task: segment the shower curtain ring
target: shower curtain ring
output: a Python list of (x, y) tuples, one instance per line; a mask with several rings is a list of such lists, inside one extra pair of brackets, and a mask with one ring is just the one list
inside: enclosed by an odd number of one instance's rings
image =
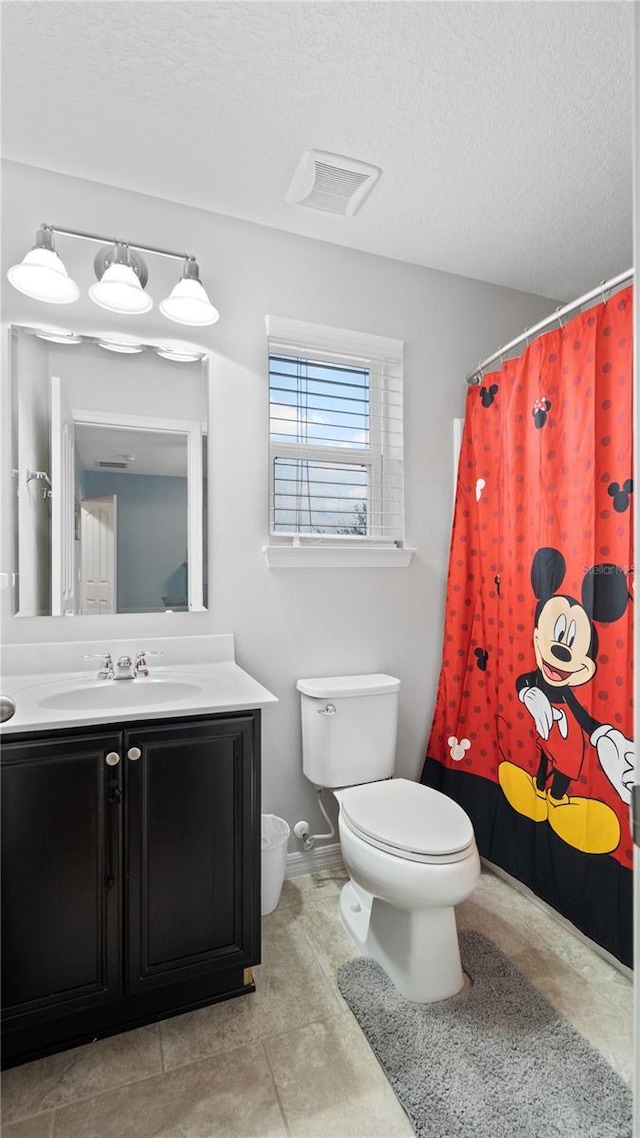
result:
[(604, 305), (608, 304), (607, 303), (607, 299), (605, 285), (606, 282), (604, 280), (600, 282), (600, 288), (602, 295)]
[(524, 337), (527, 347), (530, 347), (529, 332), (530, 329), (528, 327), (523, 330)]
[(561, 317), (561, 313), (563, 306), (559, 305), (556, 309), (556, 314), (560, 330), (564, 327)]

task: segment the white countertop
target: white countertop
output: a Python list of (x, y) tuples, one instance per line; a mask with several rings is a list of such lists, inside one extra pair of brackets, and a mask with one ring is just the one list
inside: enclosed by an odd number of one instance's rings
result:
[[(184, 661), (188, 645), (178, 654), (168, 651), (169, 660), (160, 665), (149, 659), (149, 676), (129, 680), (97, 679), (98, 661), (72, 671), (29, 671), (21, 669), (2, 677), (1, 693), (12, 698), (16, 704), (16, 713), (0, 727), (3, 736), (25, 732), (91, 726), (120, 722), (170, 718), (256, 709), (277, 702), (277, 697), (234, 662), (233, 655), (233, 638), (225, 637), (224, 652), (197, 653), (200, 661)], [(76, 692), (80, 692), (79, 707), (72, 706)]]

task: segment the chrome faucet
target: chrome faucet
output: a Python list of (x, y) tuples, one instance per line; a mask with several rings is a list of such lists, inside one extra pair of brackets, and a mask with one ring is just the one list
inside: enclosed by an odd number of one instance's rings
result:
[(118, 657), (115, 666), (110, 652), (85, 656), (86, 660), (97, 659), (102, 660), (102, 665), (98, 673), (98, 679), (123, 680), (132, 680), (138, 677), (146, 677), (150, 674), (146, 657), (163, 655), (163, 651), (152, 651), (142, 650), (137, 652), (134, 660), (127, 654)]

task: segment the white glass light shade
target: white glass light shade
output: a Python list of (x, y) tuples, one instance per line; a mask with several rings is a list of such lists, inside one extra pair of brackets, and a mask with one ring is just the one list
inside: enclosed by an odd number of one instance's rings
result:
[(80, 292), (78, 285), (69, 277), (66, 268), (55, 250), (37, 247), (28, 252), (21, 263), (13, 266), (7, 272), (8, 281), (20, 292), (34, 299), (46, 302), (60, 304), (70, 303), (78, 299)]
[(113, 263), (106, 270), (100, 280), (89, 288), (89, 295), (93, 302), (105, 309), (122, 314), (139, 314), (147, 312), (153, 307), (153, 300), (143, 289), (131, 265)]
[(159, 307), (162, 314), (173, 322), (195, 326), (202, 326), (214, 324), (219, 318), (219, 313), (211, 303), (203, 286), (199, 280), (183, 277), (174, 288), (169, 296), (160, 303)]

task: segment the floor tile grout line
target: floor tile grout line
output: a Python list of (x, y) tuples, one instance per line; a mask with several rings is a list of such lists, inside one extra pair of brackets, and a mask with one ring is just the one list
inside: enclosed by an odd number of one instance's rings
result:
[(291, 1129), (289, 1125), (285, 1109), (280, 1094), (276, 1079), (275, 1078), (270, 1060), (266, 1049), (264, 1040), (260, 1040), (260, 1046), (265, 1058), (272, 1082), (287, 1138), (291, 1138)]
[(165, 1073), (169, 1075), (175, 1071), (182, 1070), (190, 1066), (213, 1059), (223, 1054), (228, 1054), (248, 1046), (258, 1046), (284, 1036), (290, 1036), (293, 1031), (302, 1030), (309, 1026), (321, 1023), (328, 1019), (336, 1019), (345, 1013), (341, 1007), (337, 1006), (335, 1011), (328, 1011), (315, 1018), (307, 1019), (302, 1023), (294, 1027), (290, 1026), (280, 1031), (270, 1032), (263, 1035), (258, 1035), (232, 1048), (225, 1048), (178, 1065), (168, 1067)]

